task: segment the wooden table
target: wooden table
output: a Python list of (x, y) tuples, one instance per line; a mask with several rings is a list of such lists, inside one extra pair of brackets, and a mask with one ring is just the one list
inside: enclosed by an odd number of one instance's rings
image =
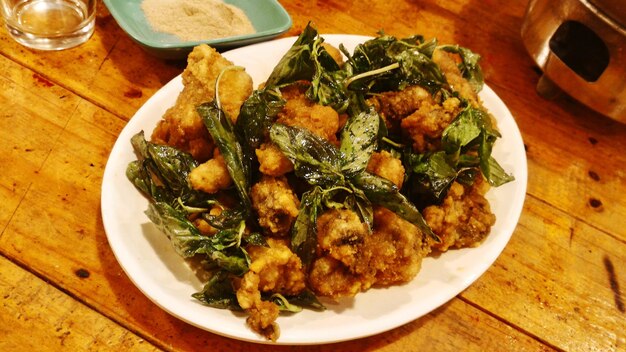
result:
[(91, 350), (255, 351), (422, 351), (513, 350), (626, 351), (626, 126), (596, 114), (565, 96), (549, 102), (537, 96), (534, 89), (540, 74), (520, 42), (520, 30), (527, 1), (481, 0), (386, 0), (308, 0), (302, 1), (281, 0), (295, 23), (287, 35), (297, 35), (311, 19), (322, 33), (374, 34), (380, 29), (399, 37), (419, 33), (446, 43), (458, 43), (482, 54), (486, 81), (509, 107), (523, 133), (528, 159), (528, 189), (522, 216), (510, 242), (493, 266), (467, 290), (426, 316), (394, 330), (367, 338), (328, 346), (304, 347), (255, 345), (217, 336), (186, 324), (155, 306), (131, 283), (114, 258), (104, 232), (100, 212), (101, 178), (112, 146), (124, 125), (147, 99), (184, 68), (185, 62), (167, 62), (151, 56), (129, 39), (103, 5), (99, 4), (96, 33), (84, 46), (59, 52), (38, 52), (22, 47), (10, 39), (3, 28), (0, 34), (0, 351)]

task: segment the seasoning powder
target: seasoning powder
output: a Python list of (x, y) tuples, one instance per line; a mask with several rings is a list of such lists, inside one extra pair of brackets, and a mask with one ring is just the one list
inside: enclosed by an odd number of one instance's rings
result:
[(154, 30), (172, 34), (186, 41), (208, 40), (254, 33), (254, 28), (245, 13), (239, 8), (219, 0), (143, 0), (141, 6), (148, 21)]

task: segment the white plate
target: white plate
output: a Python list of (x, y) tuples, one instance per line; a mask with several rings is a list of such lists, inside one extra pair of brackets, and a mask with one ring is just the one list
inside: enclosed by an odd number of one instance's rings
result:
[[(405, 285), (381, 289), (372, 289), (340, 304), (330, 305), (324, 313), (307, 310), (297, 314), (278, 317), (281, 333), (278, 344), (316, 344), (343, 341), (381, 333), (423, 316), (460, 293), (489, 268), (507, 244), (521, 213), (526, 190), (527, 168), (525, 152), (520, 132), (512, 116), (505, 105), (489, 87), (485, 86), (481, 96), (485, 105), (497, 119), (503, 138), (496, 143), (493, 154), (507, 172), (514, 174), (515, 181), (491, 190), (487, 195), (497, 220), (485, 242), (477, 248), (450, 251), (437, 258), (425, 258), (421, 272), (413, 281)], [(149, 135), (166, 109), (173, 105), (183, 86), (179, 75), (162, 88), (140, 108), (121, 133), (111, 152), (103, 177), (101, 206), (104, 225), (110, 245), (122, 268), (138, 288), (152, 301), (171, 314), (191, 324), (214, 333), (238, 339), (263, 343), (267, 342), (246, 326), (245, 316), (228, 311), (204, 306), (190, 296), (202, 288), (202, 284), (174, 251), (167, 238), (154, 227), (144, 213), (148, 205), (147, 201), (125, 177), (126, 165), (135, 158), (130, 142), (131, 136), (143, 129)], [(285, 38), (279, 40), (252, 45), (223, 53), (226, 58), (246, 68), (256, 85), (268, 77), (273, 67), (296, 38)], [(326, 42), (336, 45), (343, 43), (349, 50), (369, 37), (345, 35), (325, 35)]]

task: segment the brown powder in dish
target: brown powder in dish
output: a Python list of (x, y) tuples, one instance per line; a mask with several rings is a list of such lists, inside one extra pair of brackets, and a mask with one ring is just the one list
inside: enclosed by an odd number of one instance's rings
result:
[(148, 21), (154, 30), (172, 34), (186, 41), (194, 41), (215, 39), (255, 33), (255, 30), (245, 13), (238, 7), (225, 3), (221, 0), (142, 0), (141, 7)]

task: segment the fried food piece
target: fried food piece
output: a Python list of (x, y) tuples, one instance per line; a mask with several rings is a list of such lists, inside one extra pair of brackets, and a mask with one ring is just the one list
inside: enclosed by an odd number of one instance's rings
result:
[(189, 175), (189, 180), (193, 189), (200, 190), (212, 194), (217, 193), (218, 191), (226, 189), (232, 185), (232, 180), (224, 160), (218, 149), (216, 148), (214, 153), (214, 157), (208, 160), (191, 171)]
[(313, 262), (309, 277), (309, 285), (314, 292), (319, 295), (334, 298), (355, 296), (358, 292), (364, 291), (371, 287), (374, 282), (373, 273), (368, 269), (369, 257), (363, 256), (364, 252), (365, 241), (369, 235), (367, 226), (361, 222), (359, 217), (355, 212), (345, 209), (331, 209), (320, 215), (317, 220), (317, 259)]
[(264, 174), (270, 176), (278, 177), (290, 172), (293, 171), (293, 164), (275, 144), (270, 142), (264, 143), (259, 148), (255, 150), (255, 153), (259, 162), (259, 170)]
[(271, 302), (262, 300), (259, 288), (260, 277), (255, 273), (251, 271), (245, 274), (237, 291), (236, 296), (239, 304), (248, 314), (247, 323), (253, 330), (269, 340), (276, 341), (280, 334), (279, 328), (275, 321), (279, 314), (279, 310), (278, 306)]
[(392, 154), (386, 151), (382, 151), (380, 152), (376, 152), (372, 154), (367, 166), (366, 170), (370, 172), (386, 179), (392, 182), (401, 190), (405, 174), (405, 170), (400, 159), (393, 157)]
[(278, 236), (286, 236), (290, 229), (298, 214), (300, 202), (284, 177), (276, 178), (267, 176), (263, 176), (251, 189), (251, 196), (252, 204), (258, 215), (259, 219), (259, 223), (269, 235)]
[(249, 269), (260, 277), (259, 286), (259, 290), (263, 292), (269, 292), (278, 293), (286, 295), (296, 295), (306, 288), (305, 279), (305, 275), (302, 263), (299, 257), (293, 253), (284, 240), (269, 238), (267, 240), (269, 247), (257, 246), (249, 246), (248, 252), (252, 261)]
[(413, 141), (413, 147), (416, 152), (423, 152), (437, 150), (440, 146), (440, 142), (442, 134), (445, 129), (458, 114), (461, 110), (460, 105), (460, 100), (453, 97), (446, 100), (440, 105), (436, 103), (433, 99), (428, 99), (424, 100), (420, 108), (401, 121), (401, 128), (406, 131)]
[(373, 286), (387, 286), (407, 282), (414, 278), (420, 269), (422, 260), (430, 251), (429, 245), (418, 228), (385, 208), (377, 207), (374, 211), (374, 230), (369, 234), (367, 228), (360, 220), (357, 214), (350, 210), (330, 210), (318, 217), (318, 258), (313, 262), (309, 278), (309, 285), (316, 294), (333, 298), (349, 297), (366, 290)]
[(400, 91), (385, 92), (368, 99), (368, 104), (372, 105), (386, 120), (399, 120), (419, 109), (423, 101), (427, 101), (431, 99), (431, 94), (425, 89), (419, 86), (416, 85), (410, 86)]
[(386, 286), (408, 282), (416, 276), (420, 269), (423, 258), (430, 252), (430, 248), (421, 231), (415, 226), (384, 207), (375, 207), (374, 212), (374, 231), (369, 237), (363, 250), (366, 256), (370, 258), (368, 265), (371, 270), (375, 271), (375, 286)]
[(354, 266), (359, 258), (361, 248), (365, 241), (365, 237), (369, 234), (366, 224), (362, 223), (358, 215), (353, 211), (345, 209), (331, 209), (318, 217), (317, 222), (317, 232), (318, 254), (324, 254), (337, 260), (349, 267)]
[(489, 233), (491, 228), (495, 222), (495, 215), (491, 213), (489, 202), (484, 196), (490, 187), (481, 177), (477, 178), (471, 186), (464, 186), (456, 182), (452, 184), (442, 204), (429, 206), (423, 212), (425, 219), (432, 229), (441, 239), (441, 243), (432, 243), (432, 249), (442, 252), (452, 248), (475, 247), (481, 243)]
[[(213, 101), (215, 94), (215, 82), (221, 71), (234, 65), (224, 58), (214, 49), (206, 45), (199, 45), (189, 54), (187, 66), (182, 75), (183, 84), (184, 88), (178, 97), (175, 105), (167, 110), (150, 137), (153, 142), (172, 146), (190, 153), (196, 159), (202, 162), (210, 158), (213, 147), (213, 143), (208, 132), (196, 110), (196, 106), (202, 103)], [(226, 71), (220, 80), (219, 91), (220, 100), (224, 111), (233, 121), (237, 119), (240, 107), (252, 92), (252, 79), (245, 71), (238, 69)]]
[(247, 249), (251, 259), (249, 270), (243, 277), (236, 292), (237, 300), (241, 307), (247, 311), (249, 315), (247, 322), (252, 329), (267, 338), (274, 341), (279, 337), (279, 331), (275, 321), (279, 313), (279, 309), (274, 303), (261, 300), (261, 293), (265, 292), (278, 293), (285, 295), (296, 295), (305, 289), (305, 275), (302, 263), (299, 257), (292, 252), (284, 242), (270, 238), (268, 242), (269, 248), (260, 246), (249, 246)]
[(476, 107), (480, 107), (479, 99), (477, 94), (473, 89), (470, 83), (463, 77), (458, 65), (459, 58), (458, 54), (450, 53), (440, 49), (436, 49), (433, 53), (432, 60), (438, 65), (445, 76), (448, 83), (452, 88), (454, 90), (458, 92), (461, 97), (469, 101), (472, 106)]
[(339, 144), (336, 135), (339, 128), (339, 115), (333, 108), (314, 103), (307, 98), (304, 93), (305, 93), (307, 86), (303, 84), (295, 84), (285, 88), (282, 91), (283, 97), (287, 101), (282, 111), (278, 114), (277, 123), (304, 128), (334, 144)]
[(317, 295), (336, 299), (343, 297), (354, 297), (357, 293), (368, 290), (372, 284), (372, 280), (366, 280), (360, 275), (355, 275), (349, 268), (339, 261), (329, 256), (324, 256), (316, 259), (313, 263), (309, 276), (309, 286)]

